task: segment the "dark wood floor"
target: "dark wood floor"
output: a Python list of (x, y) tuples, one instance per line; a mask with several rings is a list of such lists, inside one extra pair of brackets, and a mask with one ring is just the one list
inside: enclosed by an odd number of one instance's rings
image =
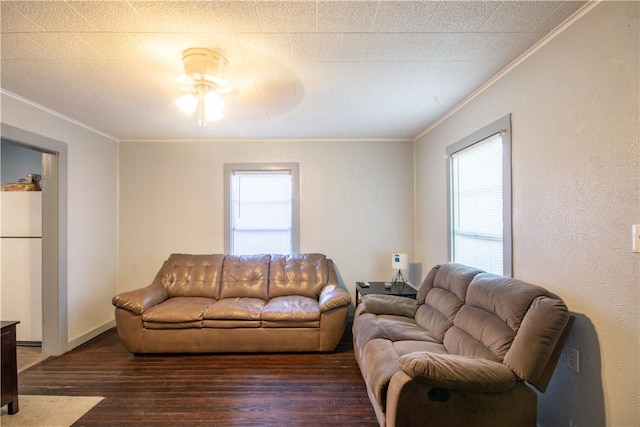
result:
[(114, 328), (63, 356), (51, 358), (19, 374), (19, 394), (99, 396), (106, 398), (81, 418), (74, 426), (110, 425), (217, 426), (377, 426), (375, 415), (367, 396), (365, 386), (353, 355), (349, 325), (345, 335), (335, 352), (328, 354), (255, 354), (134, 356), (126, 351)]

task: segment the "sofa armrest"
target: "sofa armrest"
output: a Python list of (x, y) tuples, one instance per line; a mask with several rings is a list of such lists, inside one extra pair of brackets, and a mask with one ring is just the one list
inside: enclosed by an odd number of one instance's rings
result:
[(438, 387), (462, 391), (475, 392), (504, 392), (510, 390), (515, 386), (517, 379), (516, 375), (507, 367), (500, 363), (481, 358), (444, 354), (437, 354), (426, 352), (415, 352), (402, 356), (399, 360), (399, 365), (404, 372), (417, 381), (428, 384), (433, 387)]
[(160, 283), (153, 283), (151, 285), (131, 291), (124, 292), (113, 297), (112, 304), (116, 307), (125, 309), (139, 315), (141, 314), (146, 310), (160, 303), (168, 298), (168, 295), (165, 288)]
[(319, 306), (321, 312), (326, 312), (336, 308), (349, 306), (351, 298), (348, 292), (336, 284), (329, 284), (322, 289), (319, 298)]
[(418, 304), (416, 300), (409, 298), (391, 295), (370, 294), (363, 296), (361, 304), (365, 306), (364, 311), (375, 314), (382, 315), (394, 315), (414, 318), (418, 308)]

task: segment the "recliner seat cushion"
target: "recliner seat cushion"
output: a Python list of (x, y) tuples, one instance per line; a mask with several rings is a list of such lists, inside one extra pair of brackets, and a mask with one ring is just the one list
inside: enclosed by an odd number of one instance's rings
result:
[(436, 340), (425, 330), (417, 324), (414, 319), (402, 316), (388, 315), (378, 315), (371, 313), (364, 313), (358, 316), (353, 326), (352, 331), (355, 340), (362, 351), (370, 341), (378, 339), (384, 339), (392, 341), (413, 341), (436, 342)]
[(363, 374), (365, 378), (365, 381), (373, 393), (378, 403), (382, 408), (386, 408), (386, 399), (388, 387), (392, 376), (397, 372), (401, 370), (399, 362), (400, 357), (419, 351), (424, 351), (433, 353), (444, 354), (448, 353), (440, 343), (417, 341), (403, 341), (395, 342), (391, 340), (383, 339), (374, 339), (365, 346), (362, 352), (362, 366), (364, 366)]

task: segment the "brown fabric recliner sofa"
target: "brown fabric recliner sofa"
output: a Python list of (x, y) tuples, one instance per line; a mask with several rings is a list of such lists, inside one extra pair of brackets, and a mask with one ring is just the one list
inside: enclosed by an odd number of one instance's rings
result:
[(431, 270), (419, 288), (416, 300), (388, 295), (366, 295), (355, 312), (353, 327), (354, 353), (367, 387), (368, 394), (381, 426), (536, 426), (537, 394), (525, 382), (545, 392), (567, 337), (573, 318), (562, 300), (542, 288), (513, 279), (483, 272), (460, 264), (449, 263), (436, 266)]
[(339, 285), (333, 262), (323, 254), (237, 256), (220, 254), (204, 255), (172, 254), (165, 262), (151, 284), (145, 287), (116, 295), (113, 299), (118, 334), (128, 350), (136, 354), (154, 353), (245, 352), (299, 352), (306, 351), (325, 352), (334, 350), (344, 333), (350, 298), (348, 292)]

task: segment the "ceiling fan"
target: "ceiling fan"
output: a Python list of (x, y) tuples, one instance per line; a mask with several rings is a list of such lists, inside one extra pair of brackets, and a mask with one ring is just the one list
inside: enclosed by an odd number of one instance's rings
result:
[[(189, 116), (197, 115), (199, 126), (206, 127), (208, 122), (220, 120), (225, 112), (225, 103), (227, 103), (230, 120), (254, 121), (268, 120), (280, 114), (284, 114), (296, 107), (304, 97), (305, 91), (301, 80), (287, 64), (275, 59), (260, 51), (245, 48), (242, 58), (234, 57), (234, 63), (230, 67), (226, 56), (218, 50), (198, 47), (185, 49), (182, 53), (182, 59), (185, 74), (177, 78), (178, 88), (185, 93), (174, 102)], [(233, 75), (233, 84), (227, 77), (227, 72)], [(232, 93), (233, 96), (223, 100), (222, 96)]]
[(224, 102), (220, 95), (230, 92), (232, 87), (228, 80), (224, 77), (228, 62), (226, 58), (219, 52), (208, 48), (188, 48), (182, 52), (182, 58), (185, 74), (178, 79), (182, 88), (189, 92), (174, 101), (187, 115), (193, 115), (197, 110), (198, 122), (201, 127), (206, 127), (207, 122), (222, 119), (224, 111)]

